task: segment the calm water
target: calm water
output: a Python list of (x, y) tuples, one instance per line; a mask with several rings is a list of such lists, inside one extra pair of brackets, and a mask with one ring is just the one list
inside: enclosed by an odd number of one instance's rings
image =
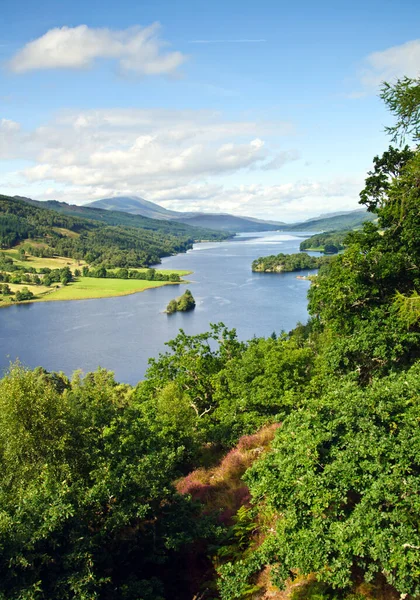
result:
[(167, 286), (127, 296), (106, 299), (26, 304), (0, 310), (0, 369), (4, 369), (17, 358), (31, 368), (41, 365), (48, 370), (64, 371), (67, 375), (80, 368), (85, 372), (97, 369), (99, 365), (115, 372), (117, 380), (133, 384), (142, 378), (147, 367), (147, 360), (165, 350), (165, 342), (175, 337), (180, 327), (190, 335), (207, 331), (209, 323), (223, 322), (230, 328), (236, 328), (240, 339), (250, 339), (253, 335), (268, 336), (274, 331), (289, 330), (299, 321), (306, 322), (308, 281), (296, 279), (296, 273), (277, 275), (251, 273), (251, 262), (257, 257), (270, 254), (297, 252), (303, 238), (276, 232), (270, 232), (249, 238), (249, 234), (242, 240), (218, 243), (201, 243), (185, 254), (164, 259), (161, 267), (193, 270), (189, 286), (197, 302), (196, 309), (189, 313), (177, 313), (169, 316), (163, 312), (170, 299), (182, 293), (186, 286)]

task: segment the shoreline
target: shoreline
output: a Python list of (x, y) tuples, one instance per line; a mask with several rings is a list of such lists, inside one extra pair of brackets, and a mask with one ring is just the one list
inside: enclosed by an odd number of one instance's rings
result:
[[(14, 302), (0, 303), (0, 308), (5, 308), (27, 304), (46, 302), (59, 302), (70, 301), (91, 300), (118, 297), (136, 294), (144, 291), (169, 285), (178, 285), (192, 283), (187, 280), (182, 280), (178, 282), (128, 279), (96, 278), (81, 278), (65, 286), (53, 289), (48, 292), (44, 292), (42, 296), (19, 302)], [(123, 289), (124, 285), (118, 282), (132, 282), (138, 288), (134, 287)], [(86, 280), (89, 280), (89, 284), (93, 283), (92, 287), (82, 287)], [(192, 271), (178, 270), (185, 276), (193, 272)], [(115, 285), (122, 285), (122, 289), (112, 289), (112, 282)], [(110, 288), (104, 287), (108, 284), (111, 284)], [(29, 286), (22, 284), (21, 288)], [(78, 283), (80, 287), (75, 287)]]

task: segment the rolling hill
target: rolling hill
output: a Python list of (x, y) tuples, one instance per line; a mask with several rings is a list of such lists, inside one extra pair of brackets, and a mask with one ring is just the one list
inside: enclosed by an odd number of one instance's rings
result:
[(364, 221), (374, 220), (376, 216), (364, 210), (344, 211), (321, 215), (318, 217), (303, 221), (289, 224), (282, 222), (270, 220), (263, 220), (250, 217), (219, 213), (181, 212), (168, 210), (159, 205), (135, 196), (123, 196), (98, 200), (77, 208), (116, 211), (155, 219), (169, 221), (190, 226), (218, 231), (235, 232), (253, 232), (274, 230), (293, 231), (312, 231), (316, 232), (349, 229), (360, 227)]
[(161, 232), (168, 235), (183, 236), (190, 238), (194, 241), (203, 240), (217, 241), (228, 237), (228, 233), (216, 231), (201, 227), (196, 227), (174, 220), (160, 219), (143, 216), (139, 214), (134, 214), (121, 210), (115, 210), (96, 208), (92, 208), (88, 206), (71, 205), (64, 202), (59, 202), (54, 200), (46, 201), (39, 201), (28, 198), (15, 196), (15, 200), (22, 200), (37, 207), (52, 210), (65, 215), (96, 221), (112, 226), (120, 226)]
[(6, 250), (25, 242), (30, 245), (34, 242), (44, 253), (81, 260), (95, 266), (134, 268), (147, 266), (160, 263), (162, 257), (186, 251), (193, 246), (194, 241), (201, 239), (219, 240), (228, 238), (230, 234), (195, 228), (180, 223), (155, 220), (126, 213), (79, 207), (57, 202), (39, 202), (30, 199), (0, 195), (0, 248)]
[(228, 214), (220, 213), (180, 212), (168, 210), (156, 204), (134, 196), (123, 196), (121, 197), (107, 198), (95, 201), (84, 205), (84, 208), (104, 209), (115, 211), (120, 211), (132, 214), (163, 220), (168, 220), (199, 228), (207, 228), (218, 231), (235, 232), (251, 232), (271, 230), (277, 230), (285, 225), (281, 222), (260, 220), (244, 216), (236, 216)]
[(301, 222), (289, 224), (285, 227), (285, 230), (290, 231), (320, 232), (329, 231), (349, 230), (361, 227), (364, 222), (376, 220), (376, 215), (363, 210), (356, 210), (343, 213), (333, 213), (331, 216), (325, 215), (316, 218)]

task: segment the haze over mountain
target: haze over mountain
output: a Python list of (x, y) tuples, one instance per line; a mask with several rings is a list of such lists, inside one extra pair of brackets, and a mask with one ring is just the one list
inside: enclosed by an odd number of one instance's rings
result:
[(169, 210), (159, 205), (135, 196), (122, 196), (102, 199), (84, 205), (85, 207), (130, 213), (160, 220), (168, 220), (180, 222), (191, 226), (222, 231), (239, 232), (251, 232), (283, 229), (287, 231), (329, 231), (337, 229), (351, 229), (360, 226), (364, 221), (374, 220), (375, 216), (364, 210), (334, 212), (330, 214), (323, 214), (318, 217), (289, 224), (279, 221), (257, 219), (252, 217), (232, 215), (224, 213), (181, 212)]

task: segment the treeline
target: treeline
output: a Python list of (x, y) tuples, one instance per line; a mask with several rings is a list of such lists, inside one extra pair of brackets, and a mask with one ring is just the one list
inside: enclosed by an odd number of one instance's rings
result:
[(85, 277), (121, 279), (130, 279), (154, 281), (163, 281), (180, 282), (181, 280), (180, 276), (176, 273), (163, 273), (153, 268), (151, 268), (144, 270), (131, 270), (124, 268), (113, 270), (109, 270), (102, 266), (95, 268), (91, 268), (84, 266), (81, 271), (77, 273), (78, 277), (80, 274)]
[(300, 243), (300, 251), (311, 250), (315, 250), (323, 252), (327, 254), (334, 254), (343, 250), (345, 246), (345, 242), (350, 232), (349, 230), (341, 231), (327, 232), (316, 234), (305, 240)]
[[(420, 187), (420, 150), (409, 157), (400, 150), (390, 147), (391, 160), (376, 159), (360, 199), (378, 219), (352, 235), (348, 247), (324, 266), (309, 292), (310, 321), (285, 334), (243, 342), (222, 324), (214, 325), (208, 333), (189, 337), (182, 331), (168, 346), (168, 352), (151, 361), (146, 379), (134, 387), (118, 383), (106, 370), (72, 377), (14, 366), (0, 382), (0, 597), (17, 600), (22, 598), (124, 600), (239, 600), (268, 598), (286, 585), (291, 600), (335, 600), (416, 598), (420, 593), (420, 427)], [(420, 80), (406, 80), (384, 88), (383, 97), (397, 117), (397, 135), (407, 127), (420, 139), (419, 100)], [(414, 106), (409, 119), (397, 107)]]
[[(0, 246), (7, 249), (26, 239), (38, 239), (46, 244), (47, 248), (35, 250), (40, 254), (54, 253), (62, 256), (85, 260), (91, 264), (97, 265), (102, 264), (108, 268), (121, 267), (125, 268), (142, 267), (160, 263), (162, 257), (185, 251), (191, 248), (194, 241), (202, 235), (206, 239), (225, 239), (229, 234), (195, 229), (188, 226), (157, 221), (133, 215), (118, 216), (124, 213), (115, 213), (93, 209), (63, 211), (63, 203), (44, 203), (54, 209), (45, 208), (41, 202), (29, 201), (0, 195)], [(91, 219), (74, 216), (79, 212), (84, 215), (96, 217)], [(66, 235), (65, 230), (78, 235)]]
[(329, 262), (329, 257), (315, 257), (302, 253), (286, 254), (280, 253), (277, 255), (272, 255), (255, 259), (252, 264), (252, 271), (254, 272), (277, 273), (299, 271), (304, 270), (317, 269)]

